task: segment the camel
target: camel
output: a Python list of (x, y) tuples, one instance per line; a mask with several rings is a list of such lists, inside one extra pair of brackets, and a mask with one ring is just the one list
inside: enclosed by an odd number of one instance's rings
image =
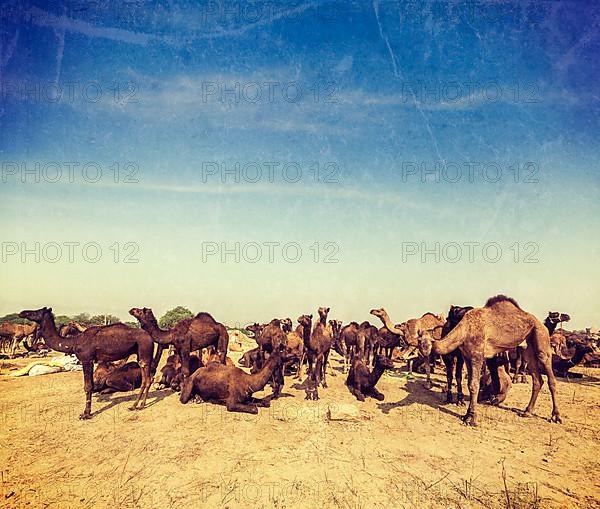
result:
[[(312, 314), (310, 315), (303, 315), (298, 318), (298, 322), (303, 328), (303, 341), (305, 350), (305, 354), (308, 360), (309, 366), (308, 374), (309, 378), (309, 383), (306, 390), (306, 399), (318, 400), (318, 384), (322, 382), (323, 387), (326, 387), (324, 364), (326, 363), (326, 354), (328, 354), (331, 347), (332, 339), (322, 322), (322, 315), (320, 321), (316, 324), (314, 330), (312, 330)], [(320, 311), (326, 309), (328, 313), (328, 308), (319, 308)]]
[(142, 382), (142, 371), (139, 364), (133, 361), (131, 362), (120, 361), (116, 363), (103, 361), (98, 363), (93, 375), (93, 392), (98, 392), (102, 394), (106, 394), (116, 392), (128, 392), (140, 387)]
[(190, 353), (212, 345), (216, 347), (223, 365), (226, 361), (229, 337), (225, 326), (215, 320), (209, 313), (201, 312), (194, 317), (181, 320), (172, 328), (167, 330), (160, 329), (152, 310), (148, 308), (133, 308), (128, 312), (138, 320), (143, 330), (147, 332), (158, 345), (160, 353), (165, 345), (173, 344), (181, 358), (183, 378), (187, 378), (190, 374)]
[[(281, 329), (281, 320), (277, 319), (273, 319), (268, 325), (263, 328), (260, 335), (255, 339), (259, 346), (259, 354), (257, 358), (256, 370), (261, 370), (268, 355), (275, 351), (281, 351), (285, 349), (287, 340), (285, 332)], [(279, 397), (284, 384), (284, 368), (281, 363), (273, 374), (272, 384), (274, 392), (274, 399)]]
[(0, 324), (0, 335), (1, 345), (0, 349), (5, 352), (10, 358), (14, 357), (17, 348), (20, 342), (36, 335), (37, 328), (37, 324), (17, 324), (7, 321)]
[(570, 315), (563, 313), (549, 311), (544, 323), (548, 330), (550, 335), (554, 333), (558, 324), (561, 324), (562, 328), (562, 323), (570, 321)]
[(231, 412), (244, 412), (254, 414), (258, 413), (258, 406), (268, 407), (270, 401), (266, 399), (256, 399), (252, 397), (253, 393), (262, 390), (272, 377), (274, 372), (281, 364), (283, 360), (281, 352), (277, 348), (271, 354), (260, 371), (253, 374), (248, 374), (238, 367), (224, 365), (220, 363), (210, 363), (205, 367), (201, 367), (185, 380), (180, 396), (181, 403), (185, 404), (196, 394), (204, 401), (213, 401), (225, 403), (227, 410)]
[(286, 334), (286, 342), (285, 355), (289, 360), (284, 364), (289, 370), (296, 363), (298, 363), (298, 367), (296, 371), (296, 376), (298, 376), (300, 372), (302, 360), (304, 356), (304, 345), (302, 332), (302, 328), (300, 325), (293, 331)]
[[(379, 309), (373, 309), (369, 312), (380, 319), (383, 323), (385, 328), (391, 333), (402, 337), (405, 342), (410, 346), (417, 347), (419, 356), (422, 358), (426, 373), (426, 387), (431, 389), (431, 367), (429, 359), (429, 355), (431, 351), (431, 342), (430, 335), (422, 335), (423, 332), (431, 331), (433, 338), (439, 339), (444, 322), (443, 318), (430, 312), (425, 313), (421, 318), (408, 320), (399, 326), (394, 325), (383, 307)], [(410, 372), (413, 371), (411, 366)]]
[(78, 323), (73, 321), (71, 321), (66, 324), (60, 326), (58, 330), (59, 334), (63, 337), (68, 337), (76, 335), (86, 330), (87, 328)]
[(392, 359), (392, 355), (395, 348), (400, 347), (404, 347), (407, 345), (404, 341), (404, 334), (396, 334), (391, 332), (386, 326), (379, 328), (377, 335), (378, 341), (374, 348), (373, 355), (384, 354), (390, 359)]
[(84, 386), (86, 401), (84, 412), (80, 415), (80, 419), (91, 419), (91, 406), (93, 383), (94, 362), (119, 360), (126, 359), (132, 354), (137, 354), (138, 362), (142, 371), (142, 381), (140, 391), (134, 404), (130, 409), (134, 410), (143, 408), (152, 382), (152, 377), (160, 358), (159, 354), (153, 361), (154, 344), (150, 335), (141, 329), (132, 328), (120, 323), (104, 326), (93, 326), (75, 336), (62, 338), (58, 333), (51, 308), (46, 307), (36, 310), (26, 310), (19, 312), (20, 317), (36, 322), (40, 329), (40, 333), (49, 348), (69, 354), (75, 354), (83, 366)]
[(502, 294), (489, 299), (483, 307), (470, 310), (452, 331), (443, 339), (433, 342), (433, 351), (444, 356), (459, 347), (467, 364), (470, 399), (469, 407), (462, 420), (468, 425), (477, 426), (477, 397), (479, 390), (481, 370), (485, 359), (514, 347), (526, 339), (528, 347), (525, 351), (533, 381), (531, 398), (523, 414), (525, 416), (531, 416), (543, 382), (540, 369), (546, 369), (553, 407), (550, 422), (562, 423), (556, 397), (556, 381), (552, 368), (552, 354), (548, 330), (535, 316), (522, 310), (514, 300)]
[[(478, 395), (478, 402), (489, 401), (493, 404), (497, 405), (503, 402), (506, 398), (508, 392), (512, 386), (511, 378), (508, 372), (508, 363), (505, 356), (504, 358), (496, 358), (488, 360), (493, 361), (493, 365), (487, 364), (490, 369), (486, 370), (481, 377), (480, 386), (481, 388)], [(497, 372), (499, 388), (495, 387), (493, 371)]]
[(375, 388), (376, 385), (383, 373), (385, 369), (393, 369), (393, 361), (384, 355), (375, 355), (373, 371), (369, 371), (367, 364), (363, 359), (357, 357), (354, 359), (347, 378), (346, 384), (350, 392), (360, 401), (364, 401), (366, 396), (370, 396), (380, 401), (384, 400), (384, 395)]
[(575, 351), (572, 357), (568, 359), (565, 359), (554, 355), (552, 361), (552, 368), (555, 375), (562, 378), (582, 378), (582, 373), (569, 373), (569, 370), (579, 364), (587, 354), (593, 353), (593, 349), (589, 346), (577, 342), (574, 347)]
[[(446, 370), (447, 384), (446, 403), (450, 405), (453, 401), (452, 389), (453, 373), (454, 370), (457, 387), (457, 399), (456, 404), (460, 406), (464, 406), (464, 400), (462, 388), (462, 369), (464, 364), (464, 360), (460, 348), (441, 356)], [(467, 312), (474, 308), (471, 306), (464, 307), (451, 305), (444, 325), (442, 331), (442, 338), (446, 336), (450, 331), (454, 329)]]
[(360, 324), (359, 329), (359, 333), (364, 339), (359, 339), (359, 344), (364, 342), (365, 348), (365, 359), (368, 365), (371, 361), (374, 367), (375, 355), (374, 353), (379, 343), (379, 332), (378, 328), (372, 325), (367, 321), (365, 321)]
[(351, 367), (352, 359), (357, 355), (362, 358), (364, 357), (365, 347), (365, 335), (361, 335), (359, 342), (359, 324), (356, 322), (351, 322), (340, 329), (339, 340), (338, 344), (341, 349), (344, 359), (343, 373), (347, 373)]
[(285, 319), (281, 319), (281, 327), (283, 331), (287, 334), (292, 332), (293, 326), (293, 324), (291, 318), (283, 318)]
[[(525, 359), (526, 342), (523, 342), (514, 349), (509, 351), (509, 358), (514, 368), (514, 374), (512, 380), (513, 383), (526, 382), (527, 362)], [(554, 346), (553, 338), (557, 325), (561, 324), (561, 331), (562, 329), (562, 322), (566, 322), (570, 321), (570, 317), (568, 314), (549, 311), (544, 323), (551, 337), (551, 344)]]

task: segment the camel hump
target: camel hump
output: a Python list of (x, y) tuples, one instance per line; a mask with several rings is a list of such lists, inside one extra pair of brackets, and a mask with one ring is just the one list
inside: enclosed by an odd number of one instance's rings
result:
[(512, 298), (502, 294), (500, 294), (495, 296), (488, 299), (485, 305), (486, 308), (490, 307), (498, 303), (505, 302), (509, 302), (515, 306), (519, 309), (521, 309), (519, 305), (516, 301), (516, 300)]
[(199, 312), (195, 317), (195, 319), (203, 320), (205, 321), (216, 322), (212, 315), (206, 312)]

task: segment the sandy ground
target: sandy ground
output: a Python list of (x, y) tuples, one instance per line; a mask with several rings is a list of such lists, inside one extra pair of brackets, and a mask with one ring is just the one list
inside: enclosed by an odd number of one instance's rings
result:
[[(377, 387), (387, 396), (383, 404), (372, 399), (359, 404), (345, 388), (339, 357), (332, 358), (328, 389), (320, 389), (320, 401), (305, 401), (303, 391), (287, 377), (283, 397), (255, 416), (229, 413), (223, 407), (206, 403), (181, 405), (175, 392), (151, 390), (147, 409), (134, 412), (128, 410), (134, 393), (94, 396), (92, 421), (79, 421), (84, 402), (81, 372), (14, 378), (8, 376), (12, 364), (21, 367), (31, 360), (2, 361), (0, 378), (2, 487), (0, 507), (54, 508), (107, 507), (113, 508), (156, 507), (302, 508), (443, 507), (600, 507), (600, 370), (581, 368), (586, 377), (575, 382), (559, 381), (559, 400), (564, 422), (562, 426), (547, 422), (552, 407), (546, 384), (536, 406), (537, 418), (523, 419), (513, 410), (526, 407), (531, 383), (514, 385), (503, 407), (481, 406), (479, 428), (466, 428), (458, 418), (464, 409), (441, 405), (443, 378), (438, 368), (433, 389), (424, 389), (422, 376), (408, 381), (401, 371), (384, 376)], [(361, 410), (357, 422), (327, 420), (328, 408), (335, 410), (342, 404), (352, 404)]]

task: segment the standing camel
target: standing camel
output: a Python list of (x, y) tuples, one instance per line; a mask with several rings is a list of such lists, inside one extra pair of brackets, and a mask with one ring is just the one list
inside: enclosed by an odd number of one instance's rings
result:
[(20, 342), (28, 338), (36, 335), (37, 328), (37, 324), (17, 324), (10, 322), (2, 322), (0, 325), (0, 332), (1, 348), (10, 358), (14, 357), (17, 348)]
[[(459, 347), (452, 351), (441, 356), (445, 366), (447, 381), (447, 386), (446, 403), (450, 405), (453, 401), (452, 390), (453, 376), (454, 372), (457, 388), (457, 399), (456, 404), (460, 406), (464, 406), (464, 400), (462, 388), (462, 371), (464, 363), (464, 359)], [(474, 308), (471, 306), (464, 307), (451, 305), (444, 325), (442, 331), (442, 339), (455, 328), (467, 312)]]
[(426, 372), (426, 387), (431, 388), (431, 367), (429, 359), (429, 355), (431, 352), (431, 343), (428, 335), (423, 335), (424, 332), (431, 332), (434, 338), (439, 339), (444, 322), (443, 318), (429, 312), (425, 313), (421, 318), (408, 320), (399, 326), (394, 325), (389, 316), (384, 308), (370, 310), (370, 313), (380, 318), (386, 329), (391, 333), (397, 336), (403, 337), (405, 342), (412, 346), (418, 347), (418, 352), (423, 362)]
[(322, 381), (323, 388), (327, 386), (324, 376), (324, 365), (326, 361), (325, 355), (328, 354), (331, 347), (332, 339), (328, 332), (321, 322), (318, 322), (312, 331), (312, 314), (310, 315), (303, 315), (298, 318), (298, 322), (302, 327), (303, 340), (305, 349), (305, 354), (308, 360), (309, 367), (308, 372), (309, 383), (306, 392), (306, 399), (311, 399), (315, 400), (319, 399), (318, 394), (318, 384)]
[(152, 382), (152, 375), (160, 359), (158, 356), (153, 362), (154, 344), (149, 334), (142, 330), (130, 327), (120, 323), (103, 326), (94, 326), (89, 328), (77, 335), (69, 337), (63, 337), (58, 334), (51, 308), (46, 307), (36, 310), (25, 310), (19, 313), (20, 317), (36, 322), (39, 326), (41, 335), (49, 348), (69, 354), (75, 354), (83, 366), (84, 386), (86, 401), (84, 412), (80, 415), (80, 419), (91, 419), (91, 405), (93, 385), (94, 362), (111, 361), (126, 359), (132, 354), (137, 354), (138, 362), (142, 371), (142, 381), (140, 391), (134, 404), (130, 409), (134, 410), (143, 408)]
[(222, 363), (226, 364), (229, 337), (225, 326), (215, 320), (209, 313), (201, 312), (194, 317), (181, 320), (170, 329), (164, 330), (160, 329), (152, 310), (148, 308), (132, 308), (128, 313), (137, 319), (142, 327), (161, 348), (170, 344), (174, 345), (181, 358), (183, 375), (186, 379), (190, 374), (190, 352), (211, 346), (215, 346)]
[(552, 353), (548, 331), (544, 325), (533, 315), (522, 310), (514, 300), (503, 295), (499, 295), (488, 300), (483, 308), (476, 308), (468, 312), (451, 332), (442, 340), (433, 342), (433, 352), (444, 356), (459, 347), (467, 364), (470, 399), (469, 407), (462, 420), (468, 425), (477, 426), (477, 397), (479, 390), (481, 372), (485, 358), (489, 359), (500, 353), (516, 346), (526, 339), (527, 345), (525, 352), (533, 382), (531, 398), (524, 412), (523, 416), (531, 416), (543, 382), (540, 370), (546, 371), (553, 404), (551, 422), (561, 422), (556, 395), (556, 382), (552, 367)]

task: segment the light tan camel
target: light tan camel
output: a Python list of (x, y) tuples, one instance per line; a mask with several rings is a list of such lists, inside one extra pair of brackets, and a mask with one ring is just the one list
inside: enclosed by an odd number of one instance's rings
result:
[(462, 419), (467, 425), (477, 426), (476, 411), (482, 366), (485, 360), (520, 344), (524, 340), (528, 343), (525, 353), (532, 379), (532, 395), (522, 416), (531, 416), (543, 382), (541, 371), (547, 374), (553, 406), (550, 422), (562, 423), (557, 405), (556, 382), (552, 367), (552, 352), (548, 330), (535, 316), (522, 310), (514, 300), (502, 294), (489, 299), (484, 307), (470, 310), (452, 331), (442, 340), (433, 342), (433, 352), (444, 355), (460, 347), (468, 369), (468, 380), (470, 396), (470, 403), (466, 414)]

